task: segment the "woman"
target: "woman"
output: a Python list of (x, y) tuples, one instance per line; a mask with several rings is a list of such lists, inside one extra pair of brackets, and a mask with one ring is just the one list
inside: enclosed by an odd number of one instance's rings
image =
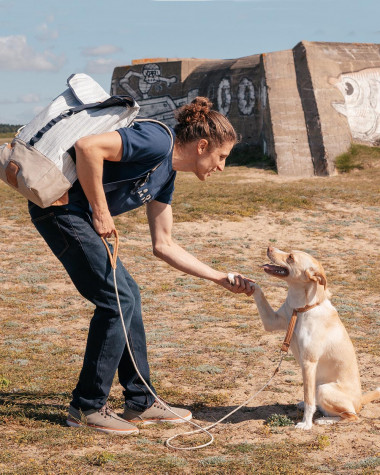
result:
[[(119, 315), (111, 269), (107, 251), (100, 237), (109, 238), (115, 230), (113, 216), (146, 204), (154, 255), (181, 271), (197, 277), (207, 279), (235, 293), (253, 294), (249, 279), (236, 275), (234, 286), (229, 283), (226, 273), (220, 272), (201, 262), (173, 241), (171, 236), (172, 220), (171, 200), (177, 171), (192, 172), (202, 181), (214, 172), (224, 170), (225, 161), (236, 141), (236, 133), (227, 119), (218, 112), (211, 110), (212, 105), (206, 98), (198, 97), (191, 103), (178, 110), (173, 148), (170, 134), (162, 125), (152, 122), (137, 122), (131, 127), (108, 133), (81, 138), (75, 145), (78, 180), (70, 192), (70, 204), (63, 206), (55, 206), (45, 209), (29, 204), (31, 218), (37, 229), (66, 269), (78, 291), (96, 306), (90, 325), (83, 365), (69, 409), (67, 424), (71, 426), (87, 425), (97, 430), (122, 434), (130, 434), (138, 432), (135, 422), (180, 422), (191, 419), (191, 412), (181, 408), (172, 408), (180, 417), (175, 416), (162, 406), (146, 388), (136, 373), (126, 346)], [(119, 260), (116, 273), (122, 312), (134, 358), (142, 376), (151, 388), (144, 330), (141, 313), (140, 296), (138, 286)], [(116, 370), (124, 390), (125, 402), (123, 417), (117, 416), (106, 403)]]

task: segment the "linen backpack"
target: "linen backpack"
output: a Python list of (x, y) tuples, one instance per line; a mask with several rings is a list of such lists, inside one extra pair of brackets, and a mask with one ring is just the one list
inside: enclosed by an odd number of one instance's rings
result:
[(138, 114), (139, 106), (130, 96), (109, 96), (99, 84), (86, 74), (72, 74), (67, 81), (68, 88), (57, 97), (30, 122), (22, 128), (11, 144), (0, 145), (0, 179), (34, 203), (43, 208), (56, 204), (63, 204), (67, 199), (67, 193), (77, 178), (75, 163), (69, 151), (78, 139), (84, 136), (113, 131), (130, 125)]

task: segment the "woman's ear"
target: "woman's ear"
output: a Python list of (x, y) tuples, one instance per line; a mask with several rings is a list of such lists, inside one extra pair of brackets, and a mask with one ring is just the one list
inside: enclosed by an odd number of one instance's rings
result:
[(197, 151), (199, 155), (201, 155), (207, 150), (209, 143), (206, 139), (200, 139), (197, 144)]

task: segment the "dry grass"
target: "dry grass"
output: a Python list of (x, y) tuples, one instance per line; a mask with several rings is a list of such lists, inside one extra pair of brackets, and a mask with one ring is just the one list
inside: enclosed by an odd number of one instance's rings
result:
[[(78, 295), (58, 263), (29, 222), (25, 201), (0, 183), (1, 225), (0, 309), (2, 341), (0, 349), (0, 410), (2, 429), (0, 436), (0, 474), (148, 473), (193, 474), (243, 474), (376, 473), (380, 465), (380, 429), (378, 404), (371, 404), (363, 410), (361, 424), (341, 424), (329, 427), (315, 427), (309, 433), (300, 433), (291, 426), (265, 424), (269, 419), (298, 421), (301, 416), (294, 405), (302, 396), (302, 379), (293, 358), (289, 356), (274, 384), (261, 394), (252, 404), (215, 430), (216, 442), (206, 450), (194, 452), (171, 452), (162, 443), (169, 435), (189, 429), (166, 426), (143, 428), (138, 436), (127, 439), (64, 427), (68, 401), (80, 369), (88, 325), (93, 308)], [(380, 278), (378, 272), (378, 256), (380, 229), (380, 179), (379, 156), (364, 160), (363, 169), (325, 179), (285, 180), (269, 171), (232, 167), (208, 183), (199, 183), (192, 176), (179, 175), (173, 207), (176, 223), (174, 237), (188, 250), (215, 267), (226, 270), (236, 269), (259, 280), (273, 306), (279, 305), (285, 294), (285, 287), (263, 275), (255, 265), (262, 263), (268, 241), (281, 248), (298, 248), (311, 252), (325, 264), (333, 300), (352, 338), (357, 351), (365, 390), (379, 385)], [(174, 403), (191, 407), (196, 419), (205, 425), (223, 416), (268, 380), (278, 358), (278, 347), (283, 334), (265, 334), (251, 300), (243, 296), (233, 296), (218, 288), (170, 269), (151, 255), (150, 240), (144, 212), (139, 210), (117, 219), (121, 240), (121, 255), (141, 286), (150, 360), (154, 383), (160, 395)], [(116, 380), (109, 401), (119, 411), (122, 404), (120, 387)]]

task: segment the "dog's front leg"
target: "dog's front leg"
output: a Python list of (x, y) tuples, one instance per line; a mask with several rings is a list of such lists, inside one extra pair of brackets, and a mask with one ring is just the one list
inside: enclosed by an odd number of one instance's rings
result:
[(302, 364), (302, 370), (304, 390), (304, 414), (302, 422), (299, 422), (296, 426), (297, 429), (310, 430), (312, 427), (312, 421), (316, 408), (316, 372), (317, 364), (316, 362), (304, 361)]
[(274, 311), (268, 302), (266, 298), (258, 284), (254, 284), (255, 290), (253, 296), (259, 312), (263, 324), (266, 331), (273, 331), (286, 329), (286, 318), (279, 315), (279, 313)]

